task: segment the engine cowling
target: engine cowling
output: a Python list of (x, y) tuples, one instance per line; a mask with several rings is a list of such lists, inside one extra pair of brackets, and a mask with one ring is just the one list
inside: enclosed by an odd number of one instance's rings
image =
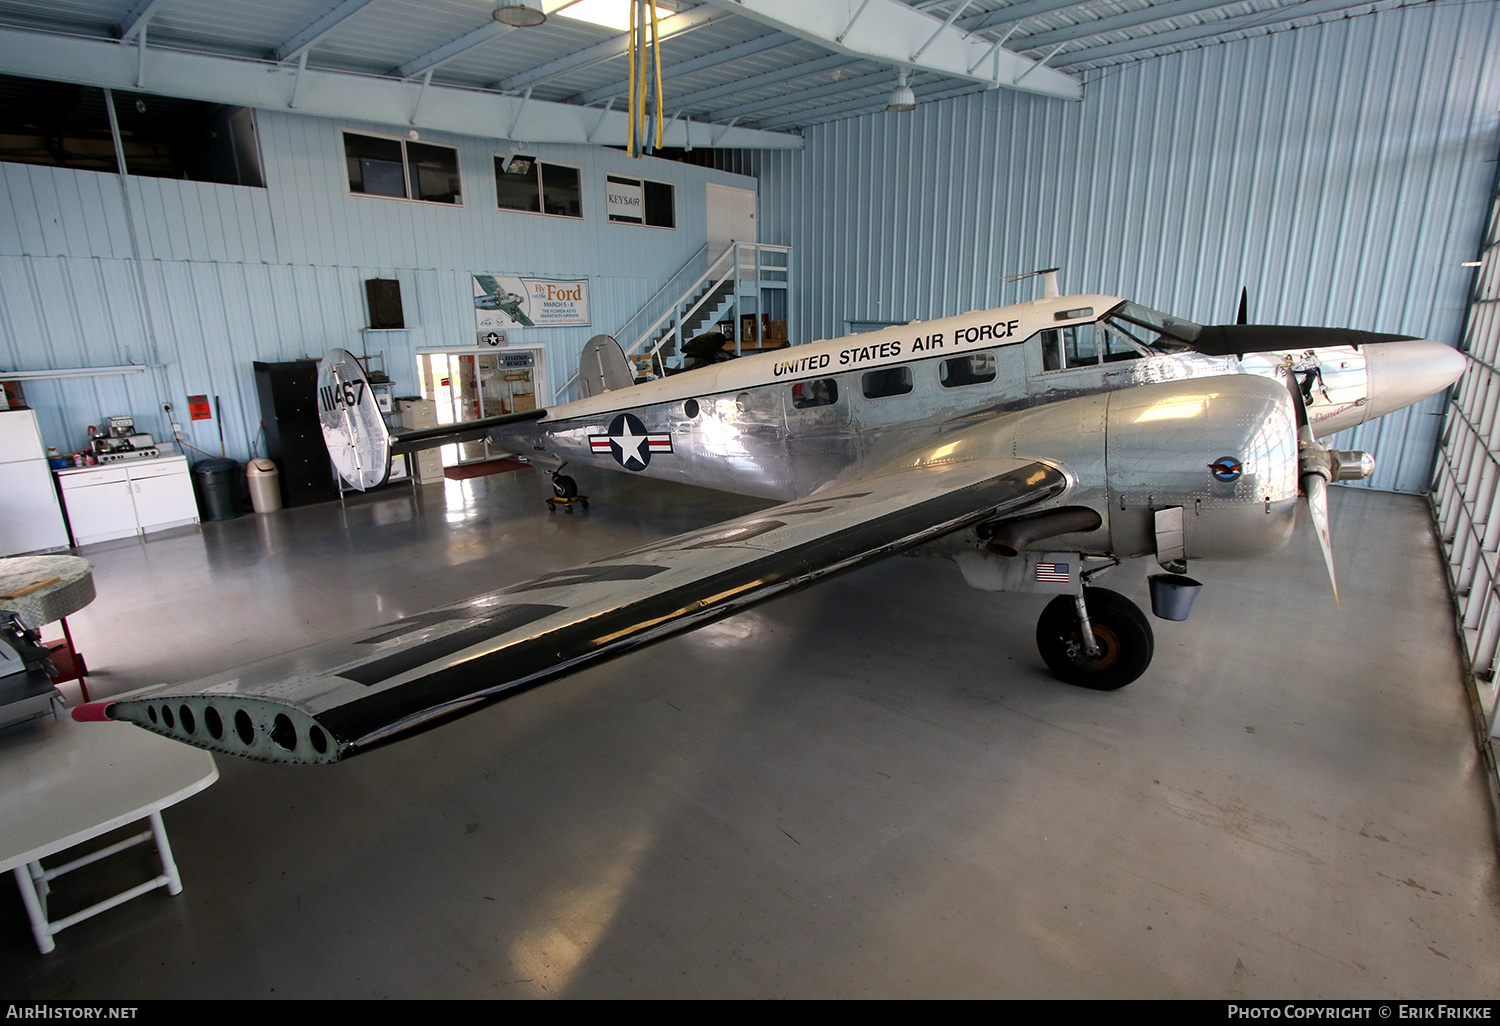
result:
[(1182, 509), (1186, 558), (1232, 559), (1276, 552), (1289, 541), (1295, 522), (1299, 466), (1298, 428), (1292, 396), (1283, 383), (1247, 374), (1196, 379), (1145, 386), (1111, 393), (1107, 415), (1106, 472), (1112, 550), (1123, 557), (1156, 553), (1155, 511), (1179, 505)]

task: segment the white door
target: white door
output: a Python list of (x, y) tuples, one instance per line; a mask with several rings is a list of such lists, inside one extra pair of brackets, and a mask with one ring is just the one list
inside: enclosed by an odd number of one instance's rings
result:
[(756, 195), (755, 191), (714, 184), (707, 184), (707, 232), (710, 256), (716, 256), (724, 250), (730, 242), (755, 243), (758, 239), (756, 223)]

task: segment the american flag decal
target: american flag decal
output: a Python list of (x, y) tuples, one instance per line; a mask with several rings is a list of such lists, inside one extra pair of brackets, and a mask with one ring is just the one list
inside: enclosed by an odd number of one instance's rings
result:
[(1066, 583), (1070, 582), (1069, 563), (1038, 562), (1034, 579), (1038, 582), (1055, 583)]

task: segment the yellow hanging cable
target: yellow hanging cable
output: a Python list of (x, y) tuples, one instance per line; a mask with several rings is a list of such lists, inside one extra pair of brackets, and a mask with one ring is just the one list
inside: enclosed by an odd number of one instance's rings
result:
[(632, 14), (629, 27), (629, 37), (627, 50), (628, 58), (627, 91), (627, 111), (629, 125), (627, 139), (627, 151), (631, 156), (635, 156), (635, 95), (634, 91), (635, 73), (635, 51), (636, 43), (634, 10)]
[(653, 0), (642, 0), (650, 6), (652, 29), (652, 48), (655, 71), (655, 148), (660, 149), (663, 145), (663, 113), (662, 76), (659, 46), (659, 29), (657, 9)]
[(635, 0), (633, 16), (637, 25), (636, 36), (639, 50), (636, 65), (637, 78), (634, 87), (637, 91), (637, 109), (639, 144), (638, 151), (632, 156), (640, 157), (647, 144), (646, 125), (646, 113), (648, 84), (646, 61), (646, 28), (645, 13), (647, 0)]

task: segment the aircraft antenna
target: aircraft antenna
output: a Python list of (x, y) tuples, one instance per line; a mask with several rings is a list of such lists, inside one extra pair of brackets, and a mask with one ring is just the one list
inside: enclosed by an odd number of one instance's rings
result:
[(1043, 277), (1044, 298), (1057, 298), (1061, 296), (1058, 275), (1060, 268), (1055, 267), (1007, 276), (1003, 280), (1007, 282), (1017, 282), (1029, 278), (1039, 276)]

